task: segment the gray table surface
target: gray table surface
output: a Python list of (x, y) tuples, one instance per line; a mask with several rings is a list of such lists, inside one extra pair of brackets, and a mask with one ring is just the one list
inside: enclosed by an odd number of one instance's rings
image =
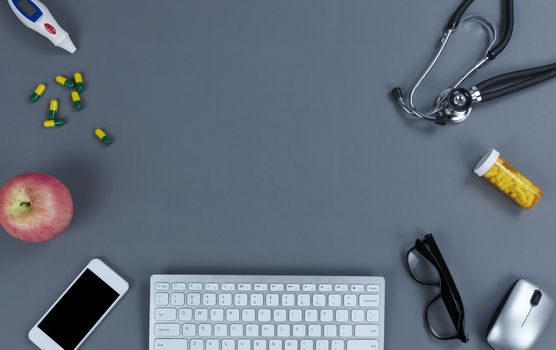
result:
[[(483, 334), (498, 302), (515, 278), (526, 277), (556, 295), (555, 257), (556, 189), (554, 81), (498, 102), (478, 107), (468, 121), (458, 127), (441, 127), (405, 119), (388, 94), (398, 83), (407, 89), (431, 56), (446, 20), (459, 1), (421, 1), (317, 0), (73, 1), (51, 0), (46, 3), (80, 48), (74, 56), (66, 54), (20, 24), (4, 1), (0, 5), (0, 104), (1, 108), (0, 183), (21, 172), (43, 171), (61, 178), (73, 192), (76, 212), (72, 226), (64, 235), (46, 244), (28, 244), (0, 234), (0, 339), (2, 349), (34, 349), (25, 334), (85, 264), (93, 257), (102, 257), (125, 275), (133, 288), (86, 343), (83, 349), (148, 349), (148, 279), (154, 273), (307, 274), (367, 274), (387, 277), (386, 349), (464, 349), (459, 342), (437, 342), (427, 332), (422, 319), (423, 306), (435, 291), (413, 283), (404, 269), (402, 255), (415, 239), (430, 231), (435, 234), (465, 301), (471, 349), (488, 349)], [(471, 80), (476, 81), (508, 70), (551, 62), (556, 58), (554, 0), (538, 0), (533, 3), (516, 1), (516, 31), (505, 53)], [(505, 157), (545, 190), (546, 195), (535, 209), (524, 212), (471, 172), (476, 161), (490, 147), (497, 147)], [(449, 48), (451, 52), (423, 89), (420, 100), (426, 104), (484, 49), (485, 37), (470, 25)], [(52, 82), (57, 73), (71, 74), (83, 70), (88, 88), (83, 95), (86, 110), (76, 114), (71, 108), (67, 91)], [(62, 129), (41, 129), (49, 98), (61, 98), (60, 114), (70, 121)], [(499, 21), (500, 6), (496, 0), (475, 3), (470, 10)], [(94, 127), (105, 127), (115, 137), (115, 144), (105, 149), (91, 136)], [(36, 83), (44, 81), (50, 85), (44, 98), (34, 106), (25, 101)], [(551, 322), (536, 349), (552, 349), (556, 346), (556, 322)]]

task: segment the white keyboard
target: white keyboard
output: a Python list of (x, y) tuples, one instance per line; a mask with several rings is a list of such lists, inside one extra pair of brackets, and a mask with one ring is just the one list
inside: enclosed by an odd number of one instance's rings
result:
[(151, 279), (150, 294), (149, 350), (384, 350), (384, 338), (385, 280), (381, 277), (310, 276), (183, 275), (153, 275)]

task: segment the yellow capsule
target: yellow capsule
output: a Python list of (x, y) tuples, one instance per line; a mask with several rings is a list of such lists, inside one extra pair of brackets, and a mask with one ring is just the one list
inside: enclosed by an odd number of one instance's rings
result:
[(83, 105), (79, 94), (77, 91), (73, 91), (71, 94), (71, 96), (74, 106), (77, 111), (79, 111), (83, 109)]
[(55, 99), (54, 99), (50, 101), (49, 115), (49, 119), (55, 119), (57, 115), (58, 107), (58, 101)]
[(74, 72), (74, 77), (75, 87), (78, 92), (81, 93), (84, 91), (84, 84), (82, 75), (80, 72), (76, 72), (75, 74)]
[(41, 96), (42, 96), (46, 89), (46, 85), (44, 84), (39, 84), (36, 88), (33, 93), (30, 97), (31, 102), (35, 102), (38, 101)]
[(112, 142), (112, 140), (110, 136), (105, 133), (102, 129), (98, 128), (95, 130), (95, 134), (99, 140), (100, 140), (107, 145), (110, 145)]
[(43, 122), (43, 126), (46, 128), (54, 128), (62, 125), (66, 122), (62, 119), (50, 119)]
[(72, 81), (61, 75), (57, 75), (55, 79), (58, 83), (69, 88), (74, 88), (75, 86), (75, 85)]

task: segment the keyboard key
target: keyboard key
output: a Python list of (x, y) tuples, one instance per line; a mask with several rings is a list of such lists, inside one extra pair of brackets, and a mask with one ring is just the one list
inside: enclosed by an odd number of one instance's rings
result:
[(257, 324), (247, 324), (245, 328), (246, 332), (246, 336), (251, 337), (257, 337), (259, 334), (259, 325)]
[(247, 294), (235, 294), (234, 297), (234, 305), (237, 306), (247, 306), (248, 302), (248, 298)]
[(297, 349), (298, 345), (298, 341), (296, 340), (285, 340), (284, 345), (284, 350), (299, 350)]
[(244, 328), (243, 324), (234, 324), (230, 325), (230, 336), (235, 337), (239, 337), (243, 336)]
[(191, 291), (201, 291), (203, 287), (202, 283), (189, 283), (188, 288)]
[(305, 310), (305, 316), (304, 320), (307, 322), (316, 322), (318, 318), (317, 311), (318, 310), (312, 309), (309, 309)]
[(368, 310), (367, 313), (367, 321), (372, 322), (378, 322), (380, 321), (380, 317), (379, 314), (380, 314), (378, 310)]
[(291, 328), (289, 324), (279, 324), (277, 327), (277, 336), (280, 337), (289, 337)]
[(319, 291), (322, 292), (331, 292), (333, 289), (332, 285), (330, 284), (319, 284)]
[(280, 302), (280, 296), (277, 294), (267, 294), (265, 298), (265, 302), (266, 306), (273, 307), (278, 306)]
[(156, 339), (154, 343), (154, 349), (157, 350), (186, 350), (188, 349), (187, 344), (187, 340), (183, 339)]
[(215, 339), (209, 339), (206, 341), (206, 345), (205, 350), (219, 350), (220, 346), (219, 340)]
[(327, 340), (317, 340), (315, 344), (316, 344), (316, 346), (315, 350), (329, 350), (329, 341)]
[(212, 328), (211, 324), (199, 324), (198, 329), (199, 327), (198, 334), (198, 335), (202, 337), (206, 337), (211, 336), (212, 332)]
[(300, 290), (300, 285), (298, 284), (287, 284), (286, 286), (286, 290), (289, 291), (293, 291), (295, 292)]
[(353, 336), (353, 326), (351, 325), (340, 325), (340, 337), (344, 338), (348, 338)]
[(316, 294), (314, 295), (313, 296), (313, 306), (317, 307), (321, 307), (325, 306), (326, 302), (326, 296), (323, 294)]
[(359, 305), (363, 307), (378, 307), (380, 299), (379, 295), (360, 295), (359, 298)]
[(201, 298), (200, 294), (196, 293), (188, 293), (187, 295), (186, 302), (187, 300), (187, 305), (192, 306), (196, 306), (200, 305)]
[(241, 291), (251, 291), (252, 287), (251, 284), (244, 283), (240, 283), (239, 285), (238, 283), (238, 290)]
[(355, 337), (373, 338), (377, 338), (379, 335), (379, 326), (377, 325), (356, 325), (355, 328)]
[(322, 334), (322, 326), (320, 325), (309, 325), (308, 328), (308, 333), (309, 337), (320, 337)]
[(196, 321), (207, 321), (208, 319), (208, 309), (195, 309), (195, 311), (194, 316)]
[(255, 283), (253, 287), (255, 291), (267, 291), (268, 289), (268, 285), (263, 283)]
[(246, 322), (250, 322), (255, 321), (255, 310), (253, 309), (243, 309), (242, 312), (242, 321)]
[(182, 321), (190, 321), (192, 318), (192, 309), (180, 309), (179, 312), (179, 320)]
[(282, 350), (282, 340), (270, 340), (269, 343), (269, 350)]
[(344, 295), (344, 306), (348, 307), (352, 307), (357, 305), (357, 299), (356, 295), (350, 294), (346, 294), (348, 295)]
[(264, 305), (264, 298), (262, 294), (251, 294), (250, 297), (250, 305), (253, 306), (260, 306)]
[(316, 291), (316, 284), (303, 284), (302, 289), (304, 290), (302, 291), (312, 292)]
[(330, 296), (329, 294), (328, 300), (329, 306), (333, 307), (337, 307), (342, 305), (342, 299), (341, 295), (337, 294), (331, 294)]
[(205, 283), (205, 290), (208, 291), (216, 291), (220, 288), (218, 288), (218, 283)]
[(154, 331), (156, 336), (167, 337), (172, 337), (179, 336), (180, 334), (180, 326), (179, 324), (159, 323), (160, 324), (155, 324), (155, 326)]
[(344, 284), (337, 284), (334, 286), (334, 290), (337, 292), (347, 292), (348, 290), (348, 285)]
[(232, 304), (232, 294), (228, 294), (224, 293), (218, 295), (218, 305), (223, 306), (231, 306)]
[(228, 335), (228, 325), (226, 324), (218, 324), (214, 325), (214, 335), (217, 337), (224, 337)]
[(226, 320), (228, 321), (235, 322), (240, 320), (240, 313), (239, 309), (230, 309), (226, 310)]
[(156, 293), (155, 296), (155, 305), (160, 306), (164, 306), (168, 305), (169, 301), (169, 294), (167, 293)]
[(294, 306), (295, 304), (295, 295), (293, 294), (282, 294), (282, 306), (288, 307), (290, 306)]
[(323, 322), (332, 322), (334, 317), (334, 313), (333, 310), (329, 309), (324, 309), (320, 311), (320, 321)]
[(336, 321), (341, 322), (347, 322), (349, 319), (349, 314), (348, 310), (341, 309), (343, 310), (336, 310)]
[(223, 283), (221, 287), (222, 290), (225, 291), (234, 291), (235, 289), (235, 284), (233, 283)]
[(156, 309), (155, 310), (155, 320), (158, 321), (175, 321), (177, 316), (177, 312), (176, 309), (170, 308), (158, 308)]
[(276, 322), (283, 322), (287, 320), (287, 311), (284, 309), (275, 309), (273, 312), (273, 320)]
[(350, 288), (351, 292), (363, 292), (365, 290), (365, 286), (360, 284), (353, 284), (355, 285), (351, 285)]
[(258, 321), (263, 322), (267, 322), (271, 320), (271, 310), (269, 309), (259, 309), (257, 315), (258, 313), (257, 317)]
[(313, 340), (301, 340), (300, 343), (300, 350), (313, 350), (314, 348), (314, 344)]
[(364, 322), (365, 320), (365, 314), (364, 310), (352, 310), (351, 314), (351, 318), (353, 322)]
[(184, 283), (173, 283), (172, 286), (172, 290), (177, 291), (182, 291), (186, 290), (186, 284)]
[(293, 309), (289, 310), (289, 321), (292, 322), (298, 322), (302, 321), (302, 310), (298, 309)]
[(210, 310), (210, 317), (211, 321), (223, 321), (224, 319), (224, 310), (222, 309), (214, 309)]
[(344, 350), (345, 345), (343, 340), (333, 340), (331, 343), (331, 350)]
[(237, 349), (240, 350), (251, 350), (251, 341), (247, 339), (240, 339), (242, 340), (238, 340), (238, 345)]
[(155, 288), (156, 290), (165, 291), (170, 289), (170, 285), (171, 284), (167, 283), (160, 282), (155, 284)]
[(379, 292), (380, 290), (380, 285), (367, 285), (366, 288), (367, 292)]
[(204, 350), (204, 341), (201, 339), (192, 339), (190, 342), (190, 350)]
[(202, 301), (203, 305), (206, 306), (212, 306), (216, 305), (216, 294), (212, 293), (205, 293), (207, 294), (203, 294)]
[(326, 325), (325, 324), (323, 333), (324, 337), (336, 337), (337, 335), (337, 326), (335, 325)]
[(347, 350), (378, 350), (379, 348), (379, 344), (378, 340), (348, 340), (347, 343)]
[(305, 337), (306, 333), (306, 325), (302, 324), (298, 324), (293, 326), (293, 336), (296, 337)]
[(273, 291), (282, 291), (284, 290), (284, 286), (283, 284), (279, 284), (275, 283), (270, 285), (270, 290)]
[(306, 307), (310, 305), (311, 305), (311, 296), (308, 294), (299, 294), (297, 297), (297, 306), (302, 307)]
[(264, 337), (273, 337), (275, 332), (275, 326), (272, 324), (265, 324), (261, 326), (261, 335)]
[(171, 305), (176, 306), (180, 306), (184, 305), (185, 301), (185, 295), (182, 293), (173, 293), (171, 296)]
[(267, 342), (266, 340), (258, 339), (253, 341), (253, 350), (267, 350)]
[(196, 335), (196, 328), (195, 324), (183, 324), (182, 327), (182, 332), (183, 336), (188, 337), (192, 337)]
[(235, 340), (231, 339), (226, 339), (222, 340), (222, 350), (235, 350)]

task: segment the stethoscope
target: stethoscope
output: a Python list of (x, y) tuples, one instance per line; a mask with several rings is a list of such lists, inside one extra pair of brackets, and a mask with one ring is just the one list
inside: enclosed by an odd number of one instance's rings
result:
[[(501, 38), (497, 41), (497, 30), (493, 23), (484, 17), (472, 15), (462, 18), (464, 13), (474, 0), (464, 0), (451, 17), (442, 36), (440, 44), (432, 60), (414, 85), (406, 102), (403, 95), (401, 88), (397, 87), (392, 90), (392, 94), (406, 113), (414, 117), (435, 122), (441, 125), (449, 123), (460, 123), (467, 119), (471, 112), (473, 105), (490, 101), (495, 99), (540, 83), (550, 79), (556, 77), (556, 63), (502, 74), (483, 81), (468, 89), (459, 86), (480, 68), (497, 57), (505, 48), (509, 42), (513, 32), (514, 22), (514, 15), (513, 0), (503, 0), (503, 16), (502, 21), (503, 33)], [(443, 91), (437, 98), (432, 109), (426, 112), (420, 111), (415, 107), (414, 98), (416, 91), (436, 63), (443, 52), (449, 40), (464, 22), (478, 22), (490, 37), (489, 45), (483, 57), (464, 74), (449, 88)]]

